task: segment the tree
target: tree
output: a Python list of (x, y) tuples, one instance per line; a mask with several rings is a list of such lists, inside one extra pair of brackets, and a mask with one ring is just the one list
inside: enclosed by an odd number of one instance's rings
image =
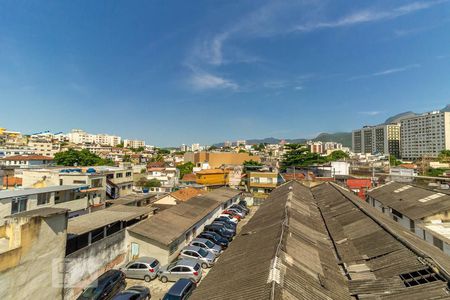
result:
[(217, 150), (218, 148), (215, 146), (213, 145), (209, 147), (208, 150), (209, 151)]
[(442, 150), (438, 156), (439, 161), (443, 163), (445, 163), (450, 162), (450, 150)]
[(427, 171), (426, 175), (429, 176), (434, 177), (438, 177), (443, 175), (443, 173), (447, 171), (446, 169), (438, 168), (431, 168)]
[(343, 151), (341, 150), (338, 150), (334, 151), (327, 156), (327, 160), (330, 161), (336, 161), (346, 159), (350, 158), (349, 157), (349, 155)]
[(149, 180), (144, 177), (142, 177), (137, 181), (136, 186), (147, 188), (155, 187), (159, 187), (161, 186), (161, 182), (157, 179), (151, 179)]
[(68, 166), (88, 166), (109, 165), (114, 165), (113, 161), (109, 159), (104, 159), (86, 149), (80, 151), (72, 149), (62, 152), (56, 153), (54, 159), (57, 165)]
[(252, 160), (248, 161), (244, 161), (243, 164), (244, 168), (246, 166), (263, 166), (263, 164), (259, 162)]
[(123, 142), (118, 144), (114, 147), (120, 148), (124, 148), (124, 143)]
[(390, 155), (389, 158), (390, 166), (397, 166), (401, 164), (402, 162), (397, 159), (394, 155)]
[(176, 167), (179, 169), (180, 173), (180, 178), (182, 178), (185, 176), (183, 175), (189, 174), (193, 172), (193, 169), (195, 165), (191, 162), (187, 162), (183, 164), (182, 164)]
[(261, 144), (255, 144), (252, 146), (255, 151), (263, 151), (266, 147), (267, 146), (263, 143), (259, 143)]
[(327, 162), (327, 158), (322, 156), (317, 153), (311, 153), (308, 148), (300, 144), (289, 144), (285, 146), (288, 150), (283, 156), (281, 164), (283, 169), (287, 169), (289, 167), (305, 167), (313, 165)]
[(131, 156), (127, 154), (123, 156), (122, 161), (125, 162), (131, 162)]
[(243, 149), (241, 149), (237, 152), (240, 153), (246, 153), (248, 152)]

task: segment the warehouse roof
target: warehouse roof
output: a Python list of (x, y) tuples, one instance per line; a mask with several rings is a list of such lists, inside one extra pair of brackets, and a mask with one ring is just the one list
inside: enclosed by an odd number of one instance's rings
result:
[(446, 277), (436, 273), (425, 261), (432, 259), (447, 276), (450, 269), (450, 262), (444, 253), (403, 228), (353, 195), (332, 184), (325, 183), (311, 189), (306, 188), (299, 183), (291, 181), (274, 190), (224, 254), (193, 294), (191, 299), (228, 299), (229, 294), (217, 291), (232, 291), (234, 299), (352, 299), (356, 298), (385, 299), (449, 299)]
[(450, 195), (412, 185), (394, 182), (389, 183), (373, 189), (367, 193), (368, 195), (373, 198), (382, 203), (384, 206), (392, 208), (411, 219), (412, 220), (416, 220), (442, 212), (450, 210)]
[(151, 207), (141, 207), (122, 205), (117, 205), (101, 210), (69, 219), (67, 232), (70, 234), (80, 235), (88, 232), (114, 223), (120, 221), (127, 221), (148, 215), (155, 209)]
[(6, 216), (6, 218), (23, 218), (44, 217), (48, 217), (54, 215), (60, 214), (64, 214), (69, 210), (64, 208), (44, 207), (44, 208), (40, 208), (26, 211)]
[(128, 229), (131, 232), (140, 235), (167, 246), (169, 245), (197, 223), (208, 215), (212, 211), (227, 201), (241, 193), (240, 191), (224, 187), (212, 191), (205, 195), (192, 198), (188, 200), (163, 211), (155, 215), (151, 218)]

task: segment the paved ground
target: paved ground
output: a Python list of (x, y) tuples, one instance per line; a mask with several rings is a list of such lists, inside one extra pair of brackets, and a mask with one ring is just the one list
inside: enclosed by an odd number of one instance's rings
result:
[[(142, 285), (147, 287), (151, 290), (152, 299), (162, 299), (165, 294), (175, 282), (171, 282), (163, 283), (159, 280), (155, 279), (148, 283), (143, 280), (127, 279), (127, 288), (136, 285)], [(242, 228), (253, 216), (259, 207), (260, 206), (253, 206), (250, 211), (246, 218), (239, 222), (237, 230), (238, 234), (242, 229)], [(202, 275), (203, 279), (208, 273), (210, 269), (204, 269)], [(201, 284), (202, 280), (198, 283)], [(220, 260), (220, 257), (217, 259)]]

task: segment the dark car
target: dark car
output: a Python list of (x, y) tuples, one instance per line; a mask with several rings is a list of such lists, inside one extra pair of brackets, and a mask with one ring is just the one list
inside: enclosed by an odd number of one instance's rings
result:
[(230, 208), (234, 208), (240, 210), (246, 214), (250, 213), (249, 212), (249, 209), (238, 204), (232, 204), (234, 205), (230, 206)]
[(221, 221), (215, 221), (210, 225), (218, 225), (223, 227), (227, 230), (231, 232), (234, 235), (232, 236), (236, 235), (236, 227), (233, 226), (225, 222)]
[(205, 231), (209, 231), (214, 232), (221, 235), (222, 237), (228, 239), (226, 240), (231, 241), (233, 238), (233, 232), (231, 232), (223, 227), (224, 226), (213, 224), (209, 225), (206, 225), (204, 228)]
[(218, 234), (214, 232), (204, 231), (197, 237), (200, 238), (204, 238), (209, 240), (221, 246), (223, 250), (224, 249), (227, 248), (229, 243), (227, 239), (224, 238)]
[(84, 289), (82, 293), (77, 299), (80, 300), (106, 300), (110, 299), (115, 295), (121, 291), (126, 288), (125, 275), (122, 271), (118, 270), (109, 270), (100, 276), (95, 280), (86, 288)]
[(115, 295), (112, 300), (147, 300), (151, 298), (151, 296), (149, 288), (142, 286), (134, 286), (130, 288), (121, 292), (120, 293)]
[(237, 228), (237, 224), (231, 221), (228, 217), (222, 216), (217, 218), (212, 222), (224, 222), (230, 225), (236, 229)]
[(238, 204), (246, 208), (248, 208), (247, 202), (244, 200), (240, 200)]
[(196, 283), (189, 279), (182, 278), (177, 281), (169, 290), (165, 295), (162, 300), (184, 300), (189, 298), (193, 291), (196, 287)]

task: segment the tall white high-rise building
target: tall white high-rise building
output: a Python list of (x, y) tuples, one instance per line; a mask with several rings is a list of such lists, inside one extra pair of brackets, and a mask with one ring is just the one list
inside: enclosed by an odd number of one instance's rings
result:
[(145, 147), (145, 141), (141, 140), (133, 140), (125, 139), (124, 142), (124, 147), (131, 148), (136, 148), (134, 149), (141, 147)]
[(424, 157), (437, 157), (442, 150), (450, 150), (450, 112), (446, 112), (434, 111), (417, 116), (406, 118), (401, 120), (401, 157), (405, 159), (416, 159)]
[(365, 153), (376, 154), (393, 155), (396, 157), (400, 157), (400, 124), (383, 124), (376, 126), (366, 126), (361, 129), (355, 130), (352, 133), (352, 149), (354, 153)]

